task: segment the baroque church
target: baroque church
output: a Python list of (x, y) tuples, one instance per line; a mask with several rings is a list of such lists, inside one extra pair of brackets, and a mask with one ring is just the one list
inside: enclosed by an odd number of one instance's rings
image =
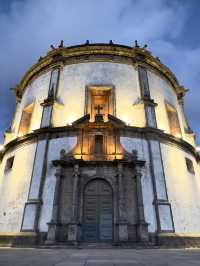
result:
[(4, 145), (0, 152), (0, 244), (9, 245), (59, 245), (104, 244), (128, 246), (147, 245), (156, 245), (185, 246), (200, 245), (200, 158), (196, 150), (195, 135), (189, 126), (184, 113), (184, 99), (187, 89), (180, 85), (175, 76), (158, 58), (153, 56), (146, 46), (140, 47), (136, 41), (133, 47), (115, 44), (111, 41), (107, 44), (90, 44), (89, 41), (82, 45), (67, 47), (62, 43), (57, 47), (51, 46), (51, 50), (29, 69), (15, 89), (16, 97), (16, 111), (10, 127), (5, 133)]

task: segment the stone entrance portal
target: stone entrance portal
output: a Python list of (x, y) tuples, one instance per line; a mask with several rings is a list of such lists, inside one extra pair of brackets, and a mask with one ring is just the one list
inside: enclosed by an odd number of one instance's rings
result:
[(83, 215), (83, 242), (101, 242), (105, 243), (108, 242), (112, 242), (113, 234), (113, 202), (112, 189), (109, 184), (105, 181), (101, 179), (96, 179), (89, 182), (86, 186), (84, 193), (84, 197), (83, 208), (84, 208)]
[(62, 149), (60, 159), (53, 161), (56, 171), (55, 175), (56, 179), (52, 217), (49, 226), (47, 238), (47, 243), (63, 242), (73, 245), (77, 245), (82, 242), (87, 243), (101, 243), (124, 244), (148, 241), (148, 225), (145, 221), (144, 216), (143, 200), (141, 182), (142, 172), (141, 168), (145, 163), (132, 156), (120, 160), (94, 161), (85, 161), (81, 159), (75, 159), (67, 156)]

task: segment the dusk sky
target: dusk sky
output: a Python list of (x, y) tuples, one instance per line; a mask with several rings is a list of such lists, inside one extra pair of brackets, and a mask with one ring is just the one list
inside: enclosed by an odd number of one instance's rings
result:
[(37, 61), (40, 56), (44, 56), (50, 49), (51, 44), (58, 45), (62, 38), (66, 46), (84, 43), (88, 39), (91, 43), (100, 42), (108, 43), (111, 38), (115, 44), (116, 43), (133, 46), (135, 40), (137, 39), (140, 45), (148, 44), (148, 49), (173, 71), (181, 84), (190, 90), (185, 98), (185, 103), (186, 115), (192, 128), (196, 132), (198, 145), (200, 145), (200, 54), (200, 0), (164, 0), (0, 0), (0, 143), (3, 143), (3, 133), (10, 126), (15, 109), (15, 100), (14, 93), (9, 89), (19, 83), (25, 72)]

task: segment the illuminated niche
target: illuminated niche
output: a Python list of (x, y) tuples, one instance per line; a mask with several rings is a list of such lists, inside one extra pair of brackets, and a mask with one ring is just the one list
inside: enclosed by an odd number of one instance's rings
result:
[(32, 116), (34, 107), (34, 103), (29, 104), (31, 105), (26, 106), (22, 112), (21, 120), (20, 122), (18, 134), (20, 135), (24, 135), (28, 133), (30, 129), (31, 121)]
[(86, 87), (85, 107), (85, 114), (90, 114), (90, 122), (94, 122), (96, 113), (97, 113), (97, 108), (100, 107), (100, 112), (103, 116), (104, 122), (108, 121), (108, 114), (115, 115), (115, 99), (114, 86), (106, 85), (92, 85)]
[(167, 113), (169, 126), (170, 130), (170, 132), (173, 136), (178, 137), (180, 138), (181, 136), (181, 130), (179, 121), (177, 112), (174, 106), (173, 106), (167, 102), (165, 102), (166, 109)]

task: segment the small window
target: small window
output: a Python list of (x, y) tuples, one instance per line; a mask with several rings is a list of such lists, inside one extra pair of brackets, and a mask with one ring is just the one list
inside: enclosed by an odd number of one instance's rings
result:
[(12, 169), (14, 160), (14, 156), (13, 156), (9, 158), (8, 158), (6, 162), (5, 171), (6, 172)]
[(195, 174), (194, 168), (192, 160), (188, 159), (190, 158), (185, 158), (186, 162), (187, 169), (190, 173)]
[(170, 130), (170, 132), (173, 136), (177, 137), (181, 137), (181, 132), (178, 116), (176, 109), (170, 104), (168, 103), (166, 103), (166, 107), (168, 118)]
[(94, 150), (94, 154), (99, 155), (103, 154), (103, 135), (95, 135), (95, 143)]
[(24, 110), (23, 110), (21, 119), (19, 129), (19, 134), (24, 135), (28, 133), (30, 128), (31, 121), (33, 110), (34, 103), (33, 105), (33, 103), (24, 108)]

